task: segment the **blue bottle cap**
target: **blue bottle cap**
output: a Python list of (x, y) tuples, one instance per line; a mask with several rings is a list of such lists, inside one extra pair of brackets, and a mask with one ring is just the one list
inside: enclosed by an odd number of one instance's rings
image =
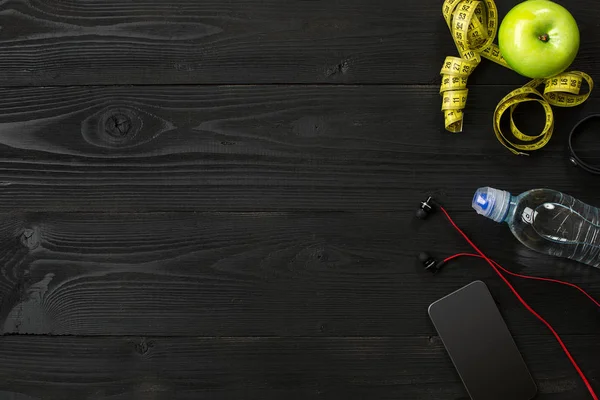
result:
[(510, 205), (511, 194), (509, 192), (489, 187), (481, 187), (475, 193), (472, 202), (472, 206), (476, 211), (479, 214), (498, 222), (503, 222), (507, 215)]

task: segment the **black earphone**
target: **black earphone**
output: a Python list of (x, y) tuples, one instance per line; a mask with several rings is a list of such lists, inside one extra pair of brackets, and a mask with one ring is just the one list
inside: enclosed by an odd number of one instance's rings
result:
[[(425, 252), (421, 252), (418, 256), (418, 260), (423, 264), (425, 270), (429, 271), (434, 274), (441, 270), (441, 269), (445, 263), (444, 261), (439, 261)], [(416, 217), (424, 221), (429, 215), (435, 211), (435, 207), (437, 204), (433, 198), (434, 197), (429, 196), (426, 200), (421, 202), (416, 212)]]
[(580, 121), (574, 126), (569, 135), (568, 139), (569, 161), (574, 165), (584, 170), (589, 173), (596, 175), (600, 175), (600, 166), (594, 166), (583, 161), (576, 153), (574, 149), (573, 142), (574, 137), (578, 134), (582, 132), (581, 128), (584, 123), (592, 119), (600, 118), (600, 114), (593, 114), (586, 117)]
[(441, 270), (441, 269), (445, 263), (444, 261), (438, 261), (427, 253), (426, 252), (422, 252), (418, 255), (418, 259), (424, 266), (425, 270), (432, 272), (434, 274)]
[(435, 202), (431, 196), (429, 196), (425, 201), (421, 202), (419, 207), (417, 211), (416, 212), (416, 217), (423, 220), (427, 218), (434, 210)]

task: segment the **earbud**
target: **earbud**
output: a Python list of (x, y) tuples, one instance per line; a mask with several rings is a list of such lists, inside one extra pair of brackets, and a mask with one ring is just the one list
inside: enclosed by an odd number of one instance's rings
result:
[(418, 256), (418, 260), (424, 265), (425, 269), (433, 273), (434, 274), (438, 272), (442, 268), (445, 263), (442, 261), (439, 262), (434, 258), (427, 253), (425, 252), (421, 252)]
[(420, 203), (419, 209), (416, 212), (416, 217), (423, 220), (427, 218), (428, 217), (430, 213), (434, 211), (434, 206), (435, 204), (433, 199), (430, 195), (426, 201)]
[[(434, 274), (438, 272), (442, 268), (445, 263), (444, 261), (438, 261), (427, 253), (423, 252), (418, 255), (418, 260), (423, 264), (424, 268)], [(435, 211), (436, 202), (430, 195), (425, 201), (421, 202), (419, 208), (416, 212), (416, 217), (423, 220), (427, 218), (431, 213)]]

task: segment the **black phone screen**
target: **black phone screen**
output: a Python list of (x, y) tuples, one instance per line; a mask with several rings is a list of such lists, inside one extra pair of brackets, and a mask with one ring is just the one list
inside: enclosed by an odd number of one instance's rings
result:
[(537, 387), (485, 283), (479, 281), (475, 281), (431, 304), (428, 311), (431, 319), (468, 393), (473, 400), (530, 400), (536, 395)]

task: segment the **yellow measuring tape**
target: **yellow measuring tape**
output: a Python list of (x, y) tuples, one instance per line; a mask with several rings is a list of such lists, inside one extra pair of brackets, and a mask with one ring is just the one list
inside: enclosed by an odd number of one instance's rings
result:
[[(500, 143), (513, 153), (519, 155), (528, 155), (522, 151), (538, 150), (547, 144), (551, 137), (554, 127), (554, 119), (551, 105), (562, 107), (571, 107), (579, 105), (586, 101), (593, 88), (593, 81), (589, 75), (579, 71), (570, 71), (545, 79), (534, 79), (522, 87), (511, 92), (501, 100), (494, 111), (493, 120), (494, 131)], [(500, 53), (498, 46), (493, 43), (498, 29), (498, 18), (496, 4), (491, 0), (445, 0), (442, 11), (461, 57), (447, 56), (441, 69), (442, 81), (440, 90), (446, 130), (453, 132), (461, 132), (463, 128), (463, 110), (466, 104), (468, 91), (467, 82), (469, 76), (481, 61), (481, 56), (511, 69)], [(528, 135), (519, 130), (513, 120), (513, 113), (519, 103), (535, 101), (541, 104), (544, 110), (546, 121), (541, 133), (536, 135)], [(500, 124), (503, 114), (510, 110), (510, 129), (513, 137), (507, 136), (501, 129)], [(589, 88), (586, 94), (580, 94), (583, 80)], [(543, 95), (535, 88), (545, 84)]]

